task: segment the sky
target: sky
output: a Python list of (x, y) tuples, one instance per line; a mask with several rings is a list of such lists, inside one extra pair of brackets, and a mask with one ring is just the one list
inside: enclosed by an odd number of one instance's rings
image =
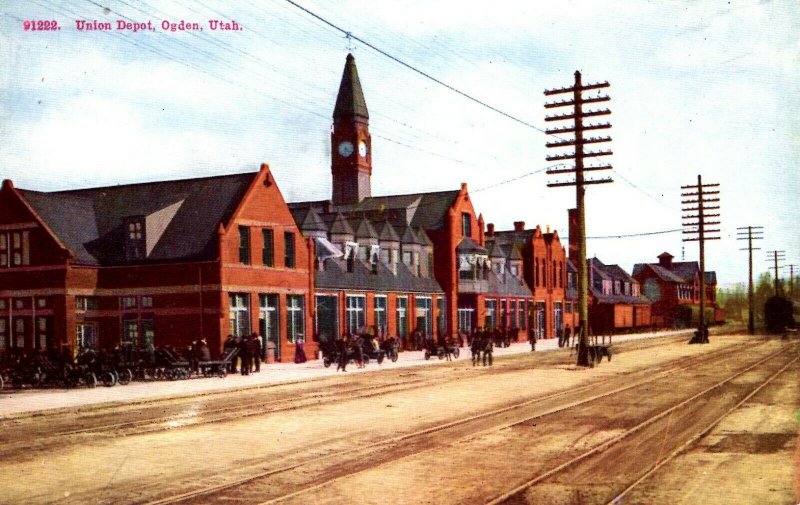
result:
[[(228, 2), (163, 0), (0, 1), (0, 179), (12, 179), (16, 187), (49, 191), (255, 171), (266, 161), (288, 202), (331, 198), (330, 139), (331, 116), (347, 52), (354, 54), (370, 115), (373, 160), (372, 193), (376, 195), (457, 189), (466, 181), (477, 212), (500, 230), (512, 228), (514, 220), (557, 230), (566, 246), (568, 208), (575, 206), (575, 188), (549, 188), (546, 184), (566, 180), (567, 175), (545, 175), (548, 135), (543, 90), (571, 86), (575, 70), (581, 70), (584, 82), (609, 81), (610, 147), (613, 183), (588, 186), (586, 201), (588, 255), (629, 270), (667, 250), (678, 260), (695, 261), (699, 256), (697, 242), (683, 242), (680, 232), (603, 239), (681, 229), (681, 186), (698, 182), (720, 183), (721, 240), (706, 243), (706, 270), (715, 270), (722, 286), (747, 280), (747, 254), (736, 240), (737, 226), (764, 226), (764, 237), (754, 255), (755, 275), (768, 269), (766, 250), (785, 250), (786, 264), (800, 264), (797, 158), (800, 153), (800, 54), (800, 4), (794, 1), (622, 1), (502, 2), (345, 0), (338, 2), (295, 0), (299, 5), (355, 37), (351, 38), (286, 0)], [(371, 46), (522, 122), (486, 108), (398, 63)], [(24, 31), (24, 20), (56, 20), (59, 31)], [(111, 31), (78, 31), (75, 20), (110, 22)], [(116, 31), (118, 20), (153, 24), (154, 31)], [(203, 31), (162, 30), (162, 21), (198, 23)], [(242, 30), (210, 30), (209, 19), (235, 20)]]

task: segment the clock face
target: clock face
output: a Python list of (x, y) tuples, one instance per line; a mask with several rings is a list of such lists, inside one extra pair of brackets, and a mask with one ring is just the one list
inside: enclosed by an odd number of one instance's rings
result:
[(354, 147), (352, 143), (348, 141), (342, 141), (338, 146), (338, 151), (341, 156), (345, 157), (349, 157), (354, 151)]
[(366, 157), (367, 153), (367, 146), (365, 142), (364, 141), (360, 141), (358, 146), (359, 154), (362, 157)]

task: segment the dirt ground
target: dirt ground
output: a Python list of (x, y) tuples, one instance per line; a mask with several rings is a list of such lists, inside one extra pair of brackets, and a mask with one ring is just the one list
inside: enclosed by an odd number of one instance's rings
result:
[[(664, 339), (659, 344), (617, 343), (613, 360), (593, 369), (576, 369), (567, 351), (499, 358), (493, 368), (473, 367), (465, 359), (424, 369), (398, 370), (207, 397), (100, 409), (97, 413), (57, 414), (4, 421), (0, 426), (0, 493), (1, 503), (143, 503), (253, 477), (247, 484), (189, 499), (188, 503), (264, 503), (274, 500), (297, 503), (479, 503), (487, 501), (601, 443), (610, 441), (648, 416), (783, 348), (786, 356), (798, 350), (779, 341), (758, 342), (745, 336), (716, 336), (709, 345), (688, 346), (683, 339)], [(623, 503), (798, 503), (792, 483), (796, 462), (799, 367), (795, 364), (698, 442), (631, 492)], [(702, 409), (670, 416), (669, 420), (690, 428), (706, 409), (710, 413), (729, 407), (789, 359), (783, 355), (753, 369), (701, 402)], [(575, 503), (603, 493), (581, 490), (581, 483), (551, 481), (531, 488), (552, 491), (547, 502)], [(616, 458), (630, 459), (632, 468), (650, 438), (664, 439), (672, 428), (654, 424), (631, 446), (619, 445)], [(48, 430), (60, 432), (70, 426), (70, 415), (75, 426), (85, 427), (106, 422), (147, 421), (132, 428), (112, 427), (48, 438)], [(709, 362), (674, 371), (672, 364), (702, 358)], [(569, 468), (571, 475), (581, 475), (583, 465)], [(716, 490), (731, 490), (726, 502)], [(597, 394), (607, 395), (602, 402), (588, 399)], [(749, 345), (753, 352), (735, 352)], [(627, 470), (623, 479), (635, 480)]]

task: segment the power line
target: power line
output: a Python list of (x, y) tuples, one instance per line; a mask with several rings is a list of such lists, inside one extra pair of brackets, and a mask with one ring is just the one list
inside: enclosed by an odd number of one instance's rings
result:
[(514, 121), (536, 130), (540, 132), (545, 133), (543, 129), (516, 117), (499, 109), (452, 86), (413, 66), (377, 47), (357, 36), (322, 17), (310, 10), (298, 4), (291, 0), (286, 0), (287, 2), (342, 33), (349, 38), (356, 40), (375, 51), (414, 72), (466, 98), (471, 101), (502, 115)]
[(597, 236), (587, 236), (586, 239), (609, 239), (624, 238), (646, 236), (666, 234), (672, 233), (676, 233), (682, 231), (682, 228), (675, 229), (663, 230), (658, 231), (624, 234), (615, 235)]

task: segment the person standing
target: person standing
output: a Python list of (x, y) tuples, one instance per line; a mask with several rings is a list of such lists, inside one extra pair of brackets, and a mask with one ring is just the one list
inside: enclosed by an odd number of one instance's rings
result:
[(493, 366), (493, 352), (494, 342), (492, 336), (489, 334), (487, 334), (487, 338), (484, 339), (483, 356), (483, 366), (487, 366), (487, 361), (489, 366)]
[(260, 366), (263, 358), (262, 355), (262, 350), (261, 339), (257, 333), (253, 333), (251, 336), (252, 344), (252, 360), (254, 364), (254, 368), (256, 373), (260, 373)]
[(345, 335), (341, 335), (337, 341), (337, 349), (339, 354), (338, 358), (337, 371), (341, 369), (344, 372), (346, 372), (346, 367), (348, 360), (347, 356), (348, 350), (348, 342)]
[(301, 364), (306, 362), (307, 358), (304, 349), (304, 341), (302, 337), (298, 337), (296, 342), (294, 363)]
[(249, 375), (250, 371), (251, 364), (250, 347), (249, 339), (246, 335), (240, 338), (239, 345), (239, 356), (241, 361), (240, 365), (241, 375)]

